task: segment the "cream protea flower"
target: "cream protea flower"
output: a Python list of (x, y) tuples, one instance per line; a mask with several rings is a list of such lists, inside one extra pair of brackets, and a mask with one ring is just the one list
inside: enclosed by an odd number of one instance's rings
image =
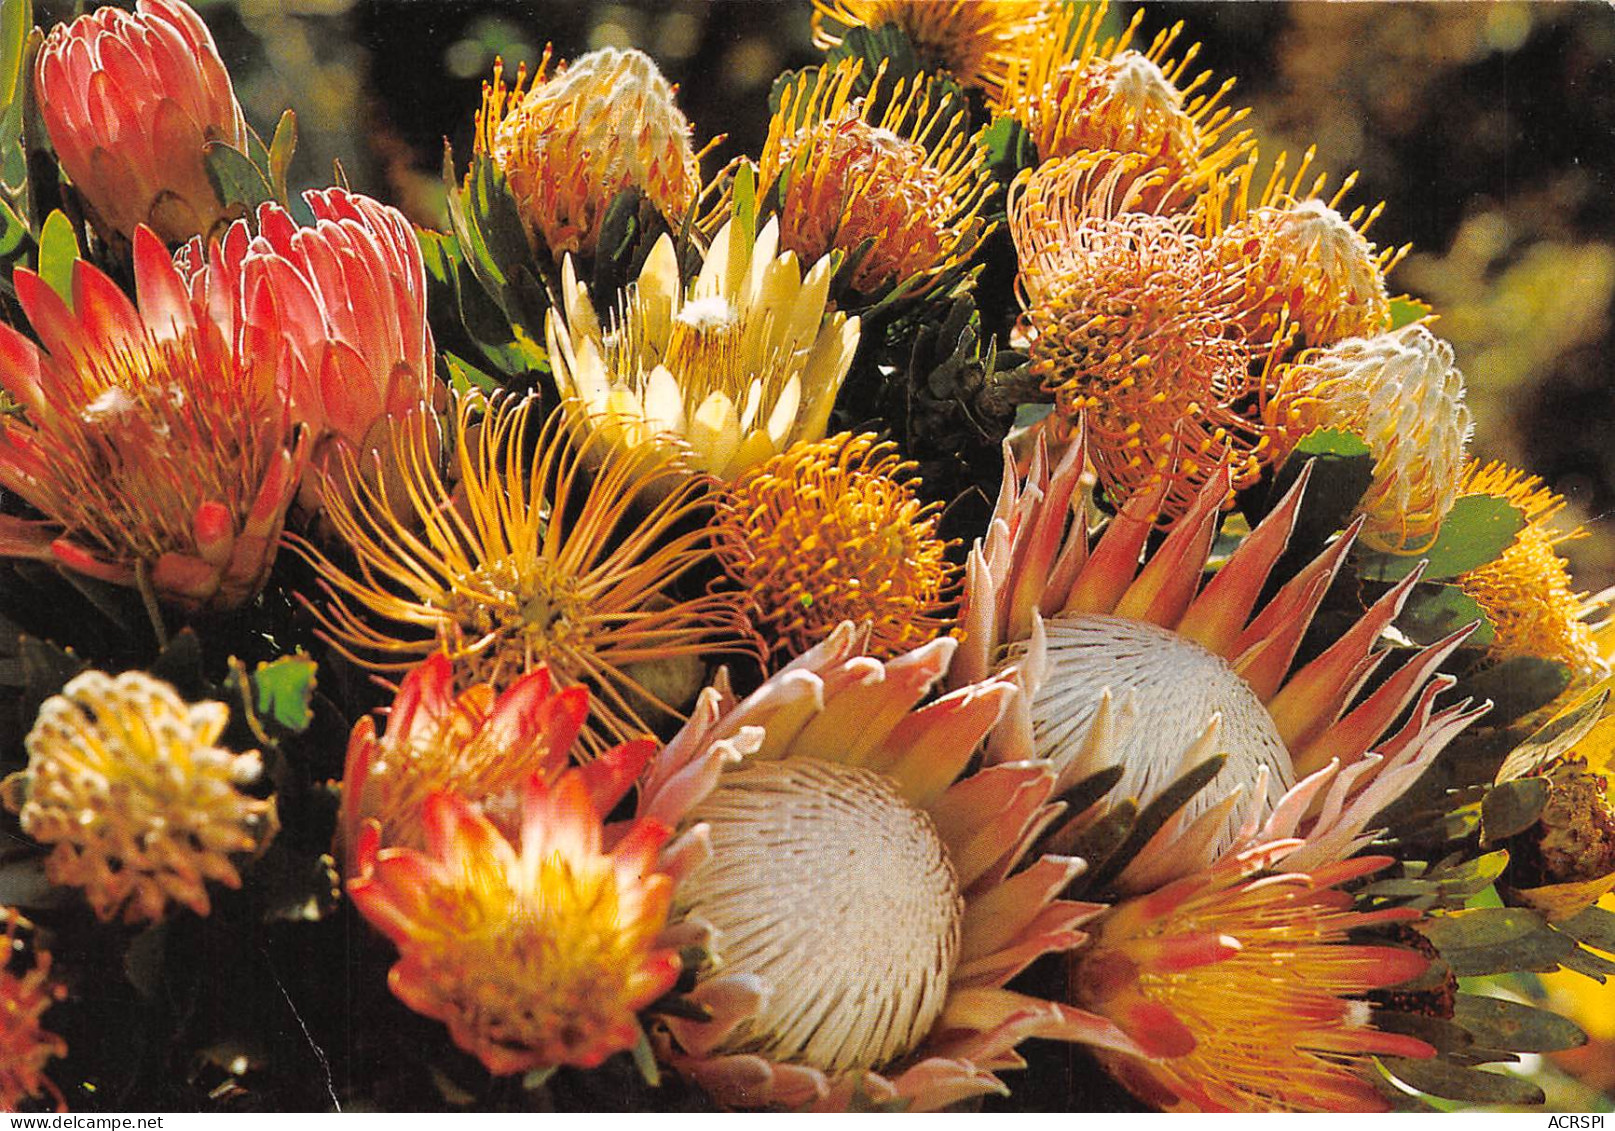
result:
[(498, 64), (491, 84), (484, 85), (483, 103), (476, 120), (476, 148), (489, 156), (507, 178), (530, 238), (541, 242), (557, 260), (565, 253), (593, 255), (603, 215), (616, 194), (631, 188), (640, 190), (676, 230), (702, 189), (699, 162), (690, 142), (691, 125), (674, 103), (674, 92), (650, 57), (639, 51), (607, 47), (589, 52), (547, 76), (548, 50), (525, 91), (525, 66), (512, 89), (506, 87)]
[(1113, 1025), (1074, 1009), (1004, 990), (1002, 985), (1042, 954), (1067, 950), (1085, 938), (1078, 927), (1099, 908), (1057, 898), (1083, 865), (1069, 857), (1044, 856), (1021, 868), (1027, 844), (1058, 809), (1050, 806), (1053, 770), (1042, 763), (1005, 764), (965, 773), (978, 743), (1015, 693), (1008, 683), (988, 680), (914, 709), (947, 668), (956, 643), (945, 637), (885, 663), (857, 655), (857, 633), (846, 623), (738, 705), (723, 686), (707, 693), (693, 730), (695, 750), (711, 739), (761, 732), (761, 744), (734, 769), (698, 774), (673, 747), (658, 756), (642, 785), (640, 814), (655, 817), (671, 804), (685, 804), (710, 837), (711, 857), (688, 872), (674, 902), (686, 928), (707, 934), (712, 958), (689, 997), (711, 1014), (706, 1021), (667, 1017), (659, 1051), (728, 1106), (843, 1107), (859, 1098), (931, 1110), (974, 1095), (1005, 1090), (995, 1072), (1022, 1065), (1013, 1047), (1028, 1036), (1089, 1040), (1139, 1052)]
[[(1372, 648), (1401, 608), (1420, 570), (1391, 589), (1317, 658), (1294, 672), (1291, 666), (1303, 636), (1355, 538), (1357, 525), (1280, 588), (1259, 612), (1252, 611), (1293, 529), (1307, 474), (1241, 544), (1210, 580), (1201, 585), (1227, 483), (1226, 472), (1214, 477), (1160, 547), (1139, 566), (1160, 494), (1131, 500), (1090, 548), (1087, 501), (1078, 492), (1085, 447), (1080, 436), (1051, 471), (1041, 442), (1023, 481), (1007, 454), (1004, 484), (986, 536), (971, 550), (960, 617), (964, 645), (951, 677), (958, 684), (986, 678), (1019, 652), (1013, 677), (1025, 693), (990, 746), (995, 758), (1048, 758), (1070, 784), (1119, 763), (1126, 768), (1109, 796), (1147, 803), (1197, 763), (1219, 752), (1228, 755), (1218, 788), (1204, 789), (1167, 824), (1167, 835), (1183, 838), (1196, 818), (1209, 813), (1195, 838), (1225, 848), (1247, 820), (1271, 812), (1294, 783), (1337, 763), (1362, 792), (1379, 776), (1409, 765), (1422, 766), (1477, 714), (1462, 703), (1432, 715), (1433, 698), (1455, 680), (1431, 673), (1474, 629), (1469, 625), (1418, 653), (1347, 711), (1387, 653)], [(1137, 720), (1113, 745), (1089, 741), (1089, 724), (1110, 712), (1113, 699)], [(1407, 722), (1391, 736), (1385, 731), (1417, 700)]]
[(37, 104), (63, 169), (85, 197), (103, 235), (132, 239), (137, 225), (148, 224), (170, 244), (208, 233), (222, 217), (223, 206), (207, 175), (205, 145), (216, 140), (244, 152), (249, 134), (231, 82), (206, 25), (183, 0), (139, 0), (134, 14), (108, 5), (50, 30), (36, 61)]
[(798, 441), (823, 439), (833, 404), (858, 345), (860, 319), (825, 310), (831, 269), (829, 258), (818, 260), (804, 277), (792, 252), (778, 253), (779, 225), (771, 219), (753, 242), (746, 228), (731, 220), (716, 234), (697, 280), (685, 291), (671, 239), (659, 238), (605, 331), (569, 260), (563, 267), (564, 313), (552, 307), (546, 320), (549, 351), (558, 388), (615, 446), (631, 452), (651, 446), (679, 452), (695, 468), (729, 480)]
[(746, 473), (718, 502), (716, 551), (727, 573), (748, 595), (754, 620), (780, 653), (793, 657), (817, 643), (843, 620), (870, 625), (869, 653), (883, 659), (928, 641), (945, 629), (944, 612), (955, 571), (946, 558), (947, 545), (936, 533), (939, 505), (920, 503), (910, 477), (915, 465), (902, 461), (894, 446), (870, 435), (842, 434), (818, 443), (798, 445)]
[(43, 1072), (49, 1060), (67, 1055), (66, 1041), (43, 1028), (42, 1015), (66, 993), (61, 985), (50, 981), (51, 954), (28, 939), (32, 925), (15, 911), (0, 906), (0, 918), (4, 923), (4, 933), (0, 937), (0, 1112), (18, 1112), (23, 1102), (46, 1094), (54, 1099), (59, 1110), (63, 1105), (62, 1093)]
[(1368, 338), (1351, 338), (1323, 350), (1305, 353), (1297, 364), (1285, 368), (1273, 409), (1290, 435), (1298, 437), (1316, 428), (1344, 429), (1362, 436), (1375, 460), (1372, 483), (1357, 508), (1367, 518), (1360, 537), (1370, 548), (1413, 555), (1429, 548), (1457, 497), (1471, 425), (1462, 375), (1455, 366), (1452, 347), (1418, 324)]
[(431, 404), (435, 394), (433, 335), (426, 319), (426, 279), (420, 247), (409, 223), (399, 211), (363, 195), (335, 188), (303, 195), (316, 220), (314, 227), (298, 227), (284, 208), (270, 202), (259, 207), (255, 236), (245, 221), (236, 222), (206, 258), (199, 240), (183, 252), (182, 265), (190, 269), (192, 298), (212, 312), (238, 353), (273, 364), (278, 386), (289, 397), (293, 421), (307, 424), (315, 436), (315, 455), (304, 481), (304, 503), (312, 506), (320, 473), (334, 469), (339, 446), (363, 452), (383, 446), (389, 421)]
[(1210, 184), (1251, 145), (1246, 132), (1229, 137), (1227, 131), (1249, 113), (1219, 105), (1233, 84), (1232, 78), (1209, 92), (1210, 71), (1186, 78), (1200, 47), (1193, 45), (1176, 60), (1167, 59), (1183, 28), (1181, 23), (1157, 35), (1146, 52), (1129, 48), (1144, 14), (1140, 10), (1118, 38), (1099, 41), (1108, 4), (1068, 4), (1026, 41), (1017, 53), (996, 106), (1026, 128), (1042, 161), (1070, 157), (1084, 151), (1139, 155), (1141, 171), (1155, 170), (1160, 175), (1144, 192), (1151, 205), (1175, 199), (1181, 203)]
[(168, 253), (148, 228), (135, 232), (134, 266), (140, 301), (138, 310), (108, 277), (82, 260), (74, 264), (72, 308), (34, 273), (19, 267), (14, 276), (17, 297), (46, 351), (9, 326), (0, 326), (0, 383), (27, 415), (8, 417), (0, 428), (0, 483), (43, 514), (41, 521), (0, 516), (0, 555), (39, 558), (118, 585), (148, 585), (158, 596), (187, 610), (233, 608), (255, 596), (272, 566), (285, 515), (307, 459), (307, 432), (292, 426), (267, 366), (235, 352), (202, 306), (192, 302)]
[(1094, 166), (1084, 155), (1044, 164), (1018, 177), (1010, 192), (1009, 217), (1021, 269), (1017, 282), (1033, 367), (1068, 421), (1085, 412), (1091, 456), (1105, 489), (1116, 502), (1165, 484), (1165, 512), (1174, 518), (1190, 506), (1198, 489), (1221, 467), (1231, 468), (1235, 489), (1251, 485), (1278, 450), (1260, 414), (1269, 392), (1265, 377), (1253, 377), (1253, 350), (1233, 332), (1241, 316), (1244, 267), (1217, 259), (1186, 216), (1169, 217), (1128, 209), (1154, 181), (1149, 175), (1121, 186), (1141, 168), (1137, 157), (1120, 157)]
[(1461, 495), (1480, 494), (1506, 500), (1519, 508), (1527, 521), (1510, 546), (1494, 561), (1461, 575), (1457, 584), (1480, 604), (1496, 632), (1487, 654), (1497, 661), (1519, 656), (1544, 657), (1567, 665), (1578, 684), (1608, 673), (1589, 619), (1599, 606), (1584, 593), (1574, 593), (1568, 566), (1555, 547), (1586, 534), (1581, 527), (1562, 532), (1555, 521), (1566, 502), (1537, 477), (1495, 461), (1484, 466), (1472, 463), (1465, 469), (1456, 491)]
[(888, 95), (878, 74), (861, 100), (852, 96), (863, 69), (861, 59), (843, 59), (834, 68), (822, 67), (786, 86), (772, 120), (758, 170), (757, 196), (765, 199), (783, 179), (779, 213), (781, 246), (812, 263), (836, 249), (850, 256), (867, 241), (873, 241), (852, 273), (851, 288), (866, 296), (901, 287), (907, 294), (922, 294), (932, 284), (952, 274), (974, 254), (991, 229), (979, 216), (992, 188), (979, 141), (967, 136), (962, 108), (946, 117), (947, 102), (938, 98), (934, 81), (921, 79), (905, 92), (901, 80)]
[(653, 748), (646, 742), (615, 777), (589, 780), (577, 769), (548, 782), (542, 772), (529, 775), (520, 787), (519, 810), (506, 830), (455, 791), (435, 791), (425, 799), (421, 817), (428, 849), (380, 848), (380, 827), (367, 824), (356, 846), (356, 872), (347, 889), (361, 913), (396, 944), (401, 955), (389, 974), (389, 987), (409, 1008), (446, 1024), (455, 1042), (497, 1075), (568, 1064), (588, 1068), (637, 1043), (642, 1035), (636, 1013), (671, 989), (680, 969), (678, 953), (661, 939), (674, 881), (657, 869), (657, 856), (670, 831), (657, 820), (636, 821), (614, 831), (612, 847), (606, 851), (602, 819), (628, 787)]
[[(469, 681), (505, 688), (541, 663), (560, 688), (588, 685), (597, 703), (582, 740), (593, 753), (648, 732), (647, 714), (676, 710), (643, 685), (639, 671), (660, 661), (694, 662), (712, 653), (739, 650), (749, 635), (734, 597), (721, 594), (681, 600), (665, 590), (709, 554), (708, 532), (693, 521), (706, 499), (707, 485), (664, 458), (651, 461), (602, 452), (599, 439), (577, 437), (558, 410), (540, 426), (533, 419), (534, 399), (497, 402), (479, 419), (471, 397), (456, 408), (456, 483), (452, 487), (436, 469), (436, 443), (425, 421), (415, 416), (395, 433), (392, 451), (406, 497), (392, 495), (386, 482), (365, 483), (351, 458), (345, 459), (347, 491), (327, 496), (325, 518), (358, 560), (352, 574), (304, 541), (292, 543), (317, 569), (333, 602), (314, 610), (337, 650), (373, 670), (404, 670), (437, 650), (445, 652)], [(419, 516), (419, 529), (399, 520), (399, 514)]]
[(812, 23), (815, 46), (828, 50), (840, 45), (847, 31), (858, 26), (875, 30), (888, 26), (900, 29), (913, 46), (924, 68), (946, 70), (964, 86), (996, 90), (1002, 83), (1011, 64), (1026, 38), (1050, 19), (1055, 6), (1047, 0), (815, 0)]
[(242, 881), (232, 858), (260, 852), (277, 832), (275, 799), (259, 799), (241, 791), (260, 777), (261, 760), (256, 751), (238, 754), (215, 745), (228, 720), (228, 708), (219, 702), (185, 703), (170, 685), (134, 670), (115, 677), (93, 670), (80, 674), (44, 703), (26, 741), (29, 767), (4, 781), (4, 799), (30, 837), (52, 847), (45, 874), (55, 884), (81, 887), (99, 918), (136, 922), (161, 920), (173, 902), (204, 916), (211, 912), (207, 881), (238, 889)]

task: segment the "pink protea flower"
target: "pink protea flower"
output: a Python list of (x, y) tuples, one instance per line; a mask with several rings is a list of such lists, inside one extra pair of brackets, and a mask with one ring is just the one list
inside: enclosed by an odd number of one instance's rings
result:
[(436, 397), (433, 336), (426, 318), (426, 278), (420, 249), (408, 220), (396, 209), (361, 194), (334, 188), (303, 195), (317, 220), (313, 227), (299, 227), (283, 207), (271, 202), (258, 207), (255, 235), (246, 220), (238, 221), (206, 253), (196, 239), (179, 256), (196, 303), (207, 308), (241, 354), (273, 364), (279, 386), (289, 398), (293, 420), (310, 426), (317, 445), (304, 486), (303, 504), (313, 506), (319, 473), (333, 469), (342, 448), (361, 454), (384, 446), (388, 422), (430, 405)]
[(19, 267), (14, 276), (17, 297), (45, 349), (10, 327), (0, 325), (0, 384), (25, 411), (0, 423), (0, 483), (42, 513), (39, 520), (0, 515), (0, 555), (42, 559), (115, 584), (133, 586), (143, 576), (159, 597), (188, 611), (237, 607), (259, 592), (273, 562), (288, 505), (307, 462), (307, 432), (293, 425), (268, 369), (236, 351), (200, 305), (191, 300), (165, 246), (143, 226), (133, 238), (138, 309), (104, 273), (82, 260), (73, 265), (71, 307), (33, 272)]
[(223, 207), (206, 173), (205, 146), (214, 140), (244, 151), (247, 146), (247, 127), (227, 73), (206, 25), (183, 0), (140, 0), (134, 13), (108, 6), (51, 30), (38, 54), (35, 79), (38, 104), (61, 165), (89, 203), (102, 235), (131, 239), (138, 224), (148, 224), (169, 244), (208, 233), (222, 217)]

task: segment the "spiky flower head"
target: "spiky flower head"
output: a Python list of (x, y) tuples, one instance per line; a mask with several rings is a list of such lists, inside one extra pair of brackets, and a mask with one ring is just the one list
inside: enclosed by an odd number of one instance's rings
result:
[(13, 275), (18, 298), (45, 350), (11, 327), (0, 325), (0, 383), (27, 415), (8, 417), (0, 428), (0, 483), (43, 514), (41, 521), (0, 516), (0, 555), (38, 558), (117, 585), (149, 585), (157, 596), (188, 611), (234, 608), (257, 595), (273, 562), (286, 512), (308, 457), (308, 433), (292, 424), (267, 364), (235, 352), (203, 306), (192, 301), (167, 251), (148, 228), (135, 231), (134, 266), (139, 296), (138, 310), (107, 276), (81, 259), (72, 268), (72, 307), (35, 273), (20, 267)]
[(944, 612), (954, 572), (946, 557), (947, 545), (937, 534), (939, 506), (923, 503), (915, 496), (914, 464), (902, 460), (894, 445), (869, 434), (844, 433), (819, 443), (801, 443), (747, 473), (720, 499), (716, 517), (718, 554), (729, 577), (749, 595), (753, 617), (779, 653), (794, 657), (820, 641), (842, 620), (870, 625), (869, 653), (884, 659), (930, 640), (945, 629)]
[(1165, 487), (1164, 514), (1174, 518), (1189, 507), (1198, 489), (1222, 466), (1230, 469), (1235, 490), (1253, 484), (1277, 450), (1260, 413), (1270, 391), (1266, 375), (1252, 376), (1256, 356), (1236, 334), (1244, 283), (1243, 266), (1218, 260), (1187, 218), (1131, 210), (1142, 187), (1155, 183), (1150, 174), (1122, 185), (1140, 171), (1139, 158), (1123, 156), (1094, 165), (1085, 154), (1044, 164), (1018, 177), (1010, 192), (1009, 217), (1020, 268), (1017, 284), (1034, 372), (1056, 397), (1058, 410), (1068, 421), (1085, 414), (1091, 457), (1107, 492), (1118, 504), (1142, 490)]
[[(534, 419), (535, 400), (498, 400), (480, 417), (478, 401), (462, 398), (455, 412), (455, 474), (447, 481), (436, 466), (437, 446), (425, 421), (412, 417), (395, 432), (391, 448), (405, 497), (381, 482), (367, 483), (350, 457), (344, 459), (348, 490), (328, 496), (325, 518), (357, 559), (357, 573), (349, 572), (303, 540), (292, 543), (317, 569), (332, 601), (313, 610), (339, 652), (376, 671), (402, 671), (440, 650), (469, 681), (504, 689), (542, 663), (557, 687), (589, 686), (597, 704), (581, 738), (590, 754), (645, 734), (653, 712), (676, 710), (644, 686), (635, 667), (738, 650), (749, 637), (733, 595), (683, 599), (667, 590), (710, 552), (708, 532), (695, 520), (706, 500), (707, 482), (689, 476), (668, 458), (630, 458), (609, 450), (597, 437), (579, 436), (558, 410), (540, 424)], [(399, 517), (417, 515), (418, 527)]]
[(91, 669), (71, 679), (61, 693), (46, 700), (26, 740), (29, 767), (5, 780), (4, 801), (19, 816), (24, 833), (52, 847), (45, 873), (54, 884), (81, 887), (98, 917), (135, 923), (160, 921), (174, 903), (203, 916), (210, 914), (209, 880), (233, 889), (242, 886), (235, 858), (263, 851), (278, 829), (275, 801), (242, 792), (261, 775), (261, 759), (256, 751), (238, 754), (216, 745), (228, 721), (228, 707), (217, 702), (186, 703), (171, 685), (135, 670), (113, 677)]
[(964, 109), (942, 96), (939, 83), (927, 78), (908, 84), (901, 79), (887, 91), (882, 69), (861, 99), (853, 95), (864, 68), (861, 60), (850, 58), (803, 75), (783, 90), (761, 157), (756, 188), (760, 200), (784, 184), (780, 202), (781, 246), (812, 263), (836, 249), (849, 256), (871, 241), (850, 277), (852, 289), (870, 297), (899, 287), (915, 296), (958, 274), (992, 229), (979, 216), (992, 190), (981, 141), (966, 134)]
[(1054, 6), (1047, 0), (814, 0), (812, 23), (815, 45), (827, 51), (840, 45), (849, 30), (860, 27), (876, 31), (889, 26), (900, 30), (912, 45), (924, 68), (946, 70), (963, 86), (995, 91), (1002, 83), (1024, 39), (1049, 20)]
[(132, 239), (138, 224), (148, 224), (169, 244), (209, 234), (225, 209), (207, 173), (206, 145), (218, 141), (245, 153), (249, 134), (229, 77), (205, 23), (183, 0), (139, 0), (133, 13), (109, 5), (53, 28), (40, 48), (35, 66), (36, 102), (64, 171), (84, 196), (103, 236)]
[(798, 441), (823, 439), (834, 402), (858, 346), (860, 320), (826, 309), (831, 263), (822, 257), (803, 275), (793, 252), (779, 252), (779, 223), (771, 218), (754, 240), (746, 226), (731, 220), (716, 234), (696, 281), (684, 288), (672, 242), (665, 235), (654, 245), (636, 282), (625, 291), (605, 330), (569, 259), (561, 272), (564, 311), (551, 307), (546, 324), (549, 353), (560, 392), (612, 446), (628, 452), (674, 452), (689, 467), (729, 480)]
[(1147, 205), (1182, 204), (1209, 185), (1251, 145), (1247, 133), (1228, 136), (1228, 130), (1248, 114), (1220, 104), (1233, 84), (1232, 78), (1210, 90), (1211, 72), (1188, 75), (1200, 45), (1193, 45), (1175, 60), (1168, 58), (1184, 26), (1180, 23), (1156, 36), (1145, 52), (1130, 47), (1144, 15), (1139, 11), (1120, 36), (1101, 40), (1108, 4), (1065, 5), (1021, 44), (995, 106), (1025, 127), (1042, 162), (1086, 152), (1138, 155), (1140, 172), (1155, 171), (1158, 177), (1142, 189)]
[(1290, 436), (1299, 437), (1316, 428), (1342, 429), (1362, 436), (1375, 460), (1371, 484), (1357, 507), (1366, 520), (1361, 537), (1370, 548), (1412, 555), (1428, 549), (1457, 498), (1472, 426), (1462, 374), (1456, 369), (1452, 346), (1418, 323), (1368, 338), (1350, 338), (1322, 350), (1305, 353), (1297, 364), (1286, 366), (1272, 410)]
[(637, 1012), (671, 989), (680, 969), (678, 952), (662, 943), (673, 881), (657, 869), (657, 856), (670, 831), (658, 821), (641, 819), (615, 831), (608, 851), (601, 820), (625, 792), (652, 749), (647, 743), (613, 780), (589, 780), (581, 770), (567, 771), (548, 783), (544, 773), (532, 773), (520, 784), (519, 809), (506, 827), (453, 790), (434, 791), (425, 800), (421, 817), (427, 848), (382, 847), (380, 826), (366, 824), (356, 847), (356, 875), (347, 888), (360, 912), (398, 947), (400, 957), (389, 973), (389, 987), (408, 1007), (446, 1024), (455, 1042), (498, 1075), (565, 1065), (590, 1068), (641, 1040)]
[(44, 1073), (48, 1061), (68, 1055), (66, 1041), (43, 1028), (42, 1015), (66, 994), (63, 986), (50, 980), (51, 955), (32, 939), (32, 924), (16, 911), (0, 906), (0, 920), (5, 926), (0, 938), (0, 1112), (17, 1112), (25, 1101), (49, 1094), (61, 1110), (64, 1101), (58, 1088)]
[(1248, 263), (1243, 331), (1251, 341), (1266, 342), (1283, 335), (1290, 350), (1329, 346), (1351, 337), (1373, 338), (1388, 327), (1391, 309), (1385, 278), (1410, 247), (1376, 249), (1366, 234), (1383, 209), (1383, 202), (1369, 209), (1359, 205), (1345, 216), (1338, 209), (1358, 177), (1349, 174), (1330, 198), (1324, 199), (1328, 175), (1319, 173), (1310, 185), (1303, 184), (1315, 152), (1309, 148), (1293, 174), (1285, 177), (1287, 155), (1280, 154), (1263, 189), (1254, 192), (1258, 163), (1256, 155), (1232, 175), (1218, 179), (1199, 205), (1204, 229), (1213, 236), (1214, 253), (1227, 261)]
[(933, 1110), (975, 1095), (1005, 1090), (997, 1071), (1022, 1066), (1014, 1045), (1029, 1036), (1110, 1041), (1137, 1050), (1112, 1024), (1070, 1008), (1005, 990), (1004, 984), (1041, 955), (1070, 949), (1085, 937), (1078, 927), (1099, 908), (1057, 898), (1083, 865), (1069, 857), (1043, 856), (1022, 867), (1027, 843), (1051, 816), (1052, 770), (1030, 762), (965, 773), (981, 738), (1002, 713), (1014, 691), (1000, 680), (974, 685), (917, 708), (956, 650), (955, 641), (943, 638), (884, 663), (858, 654), (857, 633), (846, 623), (738, 704), (723, 685), (707, 694), (694, 748), (713, 738), (749, 735), (753, 746), (739, 766), (698, 777), (672, 747), (657, 756), (642, 785), (641, 814), (658, 814), (668, 798), (682, 799), (710, 838), (711, 858), (689, 871), (675, 900), (675, 917), (706, 936), (714, 961), (700, 971), (690, 998), (709, 1012), (705, 1021), (669, 1015), (661, 1041), (662, 1056), (728, 1105), (841, 1108), (861, 1099)]
[(676, 229), (692, 207), (701, 190), (700, 164), (691, 144), (691, 125), (674, 103), (675, 93), (650, 57), (637, 50), (602, 47), (546, 74), (550, 57), (547, 49), (527, 89), (525, 64), (512, 88), (504, 84), (502, 64), (496, 64), (493, 81), (484, 85), (482, 108), (476, 117), (476, 150), (487, 154), (506, 177), (531, 240), (542, 244), (556, 260), (569, 253), (593, 256), (605, 211), (619, 192), (637, 188)]
[(1518, 656), (1535, 656), (1564, 663), (1579, 682), (1608, 672), (1588, 619), (1598, 606), (1584, 594), (1573, 591), (1568, 564), (1556, 551), (1559, 545), (1585, 535), (1583, 527), (1562, 531), (1556, 520), (1566, 500), (1545, 486), (1540, 478), (1496, 461), (1483, 465), (1471, 463), (1464, 471), (1457, 490), (1460, 495), (1479, 494), (1509, 501), (1524, 514), (1525, 524), (1498, 559), (1460, 575), (1458, 585), (1479, 603), (1496, 631), (1487, 655), (1499, 661)]
[(1408, 907), (1361, 913), (1338, 886), (1392, 864), (1389, 857), (1364, 857), (1303, 872), (1258, 875), (1299, 844), (1292, 839), (1231, 854), (1209, 869), (1118, 905), (1098, 920), (1093, 941), (1069, 965), (1072, 1001), (1113, 1020), (1147, 1051), (1144, 1057), (1097, 1049), (1101, 1063), (1144, 1102), (1167, 1111), (1387, 1111), (1389, 1107), (1373, 1083), (1376, 1056), (1431, 1057), (1435, 1050), (1421, 1039), (1376, 1029), (1365, 994), (1409, 980), (1426, 970), (1428, 959), (1412, 949), (1357, 941), (1349, 935), (1381, 924), (1418, 918)]

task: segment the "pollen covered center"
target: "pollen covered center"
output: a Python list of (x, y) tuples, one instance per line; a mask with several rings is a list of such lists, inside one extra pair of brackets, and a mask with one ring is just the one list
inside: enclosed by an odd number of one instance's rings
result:
[(751, 763), (730, 771), (692, 818), (710, 824), (714, 855), (681, 886), (679, 901), (686, 914), (709, 921), (719, 931), (717, 947), (725, 974), (754, 973), (773, 987), (767, 1002), (728, 1042), (729, 1052), (756, 1052), (774, 1060), (808, 1065), (828, 1072), (881, 1068), (915, 1049), (940, 1016), (959, 949), (963, 905), (954, 870), (930, 818), (900, 797), (887, 777), (865, 769), (793, 757), (784, 761)]

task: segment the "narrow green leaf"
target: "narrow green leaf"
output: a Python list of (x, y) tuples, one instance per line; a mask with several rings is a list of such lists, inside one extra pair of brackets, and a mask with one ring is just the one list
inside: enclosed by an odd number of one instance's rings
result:
[(1137, 804), (1131, 799), (1126, 799), (1113, 807), (1110, 811), (1083, 830), (1066, 853), (1087, 860), (1091, 871), (1077, 881), (1084, 890), (1088, 887), (1093, 870), (1104, 865), (1124, 842), (1137, 817)]
[(1573, 1022), (1554, 1013), (1507, 999), (1459, 993), (1455, 1002), (1454, 1020), (1470, 1032), (1478, 1043), (1494, 1048), (1520, 1052), (1549, 1052), (1578, 1047), (1586, 1042), (1587, 1036)]
[(1597, 906), (1591, 906), (1576, 915), (1554, 924), (1557, 929), (1570, 935), (1584, 944), (1615, 954), (1615, 914)]
[(30, 238), (30, 234), (26, 223), (4, 200), (0, 198), (0, 261), (10, 261), (16, 257)]
[(246, 154), (222, 142), (214, 141), (205, 145), (204, 158), (209, 179), (222, 202), (227, 206), (237, 205), (250, 209), (276, 198), (275, 194), (266, 176)]
[(53, 210), (47, 218), (41, 230), (38, 262), (38, 274), (71, 308), (72, 304), (72, 279), (73, 263), (79, 258), (80, 250), (72, 222), (61, 210)]
[(1547, 802), (1552, 788), (1548, 779), (1540, 777), (1528, 777), (1505, 782), (1489, 790), (1482, 804), (1482, 843), (1494, 844), (1525, 831), (1535, 824)]
[(1561, 961), (1564, 967), (1602, 984), (1609, 978), (1615, 975), (1615, 962), (1605, 958), (1593, 951), (1583, 948), (1577, 948), (1570, 951)]
[(1391, 331), (1395, 331), (1429, 316), (1433, 308), (1423, 301), (1404, 295), (1391, 300), (1387, 329)]
[(0, 5), (0, 107), (9, 108), (23, 87), (21, 82), (28, 35), (34, 24), (30, 0), (5, 0)]
[(1409, 596), (1397, 624), (1410, 639), (1421, 646), (1433, 643), (1467, 624), (1480, 622), (1479, 627), (1467, 638), (1466, 647), (1486, 647), (1495, 637), (1495, 629), (1478, 602), (1456, 585), (1419, 585)]
[(1362, 575), (1367, 579), (1393, 582), (1408, 576), (1421, 560), (1428, 560), (1424, 580), (1448, 579), (1493, 561), (1510, 546), (1525, 522), (1523, 513), (1512, 502), (1489, 495), (1475, 494), (1460, 497), (1446, 517), (1435, 543), (1421, 555), (1400, 555), (1372, 552), (1362, 552)]
[(1529, 1105), (1542, 1104), (1546, 1098), (1540, 1088), (1518, 1077), (1462, 1067), (1440, 1059), (1383, 1058), (1381, 1063), (1398, 1079), (1422, 1092), (1445, 1099), (1484, 1104)]
[(1420, 925), (1421, 932), (1443, 953), (1454, 949), (1506, 944), (1546, 930), (1546, 923), (1537, 912), (1521, 908), (1494, 907), (1476, 909), (1449, 915), (1438, 916)]
[(1125, 840), (1096, 871), (1093, 887), (1097, 888), (1117, 876), (1166, 822), (1216, 777), (1227, 760), (1227, 754), (1218, 754), (1202, 762), (1183, 774), (1152, 801), (1141, 809)]
[(1514, 749), (1504, 761), (1494, 780), (1501, 783), (1529, 774), (1549, 761), (1573, 749), (1591, 730), (1603, 716), (1610, 695), (1606, 689), (1581, 701), (1571, 710), (1547, 723)]
[(312, 720), (311, 702), (316, 683), (317, 664), (311, 658), (300, 653), (258, 665), (252, 677), (257, 712), (260, 716), (271, 719), (287, 730), (297, 734), (306, 729)]
[(734, 210), (734, 227), (731, 238), (742, 246), (754, 240), (757, 225), (756, 168), (748, 161), (741, 161), (736, 171), (733, 188)]
[(278, 122), (267, 153), (269, 180), (276, 199), (285, 204), (288, 198), (288, 174), (297, 144), (297, 124), (295, 112), (287, 108)]
[(463, 395), (474, 388), (489, 395), (500, 388), (499, 382), (491, 375), (457, 355), (446, 351), (444, 357), (449, 370), (452, 387), (457, 394)]

